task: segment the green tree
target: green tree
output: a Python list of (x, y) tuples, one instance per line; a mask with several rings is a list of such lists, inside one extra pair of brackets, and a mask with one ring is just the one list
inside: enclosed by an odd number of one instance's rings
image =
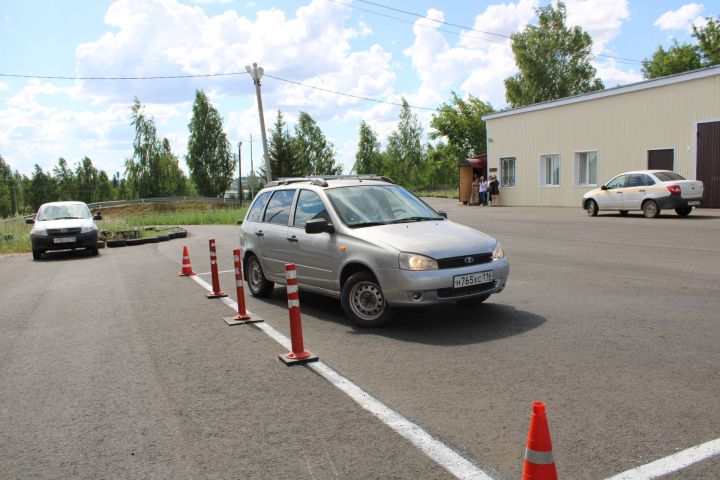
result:
[(104, 170), (99, 170), (97, 178), (97, 196), (95, 201), (109, 201), (114, 199), (113, 194), (113, 187), (111, 182), (107, 174)]
[(187, 150), (186, 160), (190, 173), (190, 177), (197, 187), (199, 193), (204, 196), (216, 197), (223, 194), (228, 188), (233, 178), (235, 163), (231, 151), (231, 147), (223, 128), (222, 120), (217, 110), (213, 107), (205, 93), (201, 90), (197, 90), (193, 107), (193, 115), (188, 126), (190, 131)]
[(699, 53), (702, 57), (703, 65), (708, 66), (716, 65), (720, 64), (720, 15), (716, 20), (711, 17), (706, 17), (707, 23), (704, 27), (699, 28), (694, 25), (692, 27), (694, 36), (698, 42)]
[(424, 148), (422, 143), (423, 129), (417, 117), (411, 110), (407, 101), (403, 97), (397, 130), (391, 133), (389, 137), (384, 159), (385, 163), (384, 168), (395, 181), (410, 188), (417, 187), (420, 176), (420, 170), (426, 158)]
[[(167, 138), (162, 139), (160, 151), (160, 163), (162, 170), (162, 176), (165, 182), (163, 189), (173, 195), (186, 195), (186, 177), (179, 166), (179, 158), (172, 152), (170, 144)], [(223, 188), (222, 192), (226, 191)]]
[[(304, 175), (302, 167), (298, 161), (296, 148), (294, 146), (294, 140), (288, 130), (281, 111), (278, 110), (276, 119), (268, 141), (268, 154), (270, 165), (272, 178), (277, 179), (285, 177), (295, 177)], [(260, 169), (262, 177), (266, 177), (265, 165)]]
[(328, 141), (315, 121), (307, 112), (300, 112), (299, 121), (295, 128), (295, 136), (293, 140), (297, 161), (299, 162), (302, 175), (338, 175), (342, 173), (343, 167), (335, 162), (335, 150), (333, 145)]
[(430, 125), (435, 131), (429, 133), (429, 139), (436, 139), (443, 138), (447, 139), (447, 145), (442, 148), (444, 154), (448, 153), (455, 158), (456, 163), (461, 160), (472, 156), (476, 156), (487, 152), (487, 141), (485, 123), (482, 119), (482, 116), (493, 112), (493, 108), (472, 95), (466, 100), (460, 98), (453, 91), (451, 102), (442, 104), (438, 109), (438, 113), (433, 115)]
[(356, 160), (352, 170), (358, 174), (379, 174), (382, 170), (382, 159), (381, 146), (375, 131), (363, 120), (360, 124), (359, 135), (358, 150), (356, 154)]
[(178, 195), (178, 186), (177, 177), (185, 177), (177, 163), (177, 157), (169, 151), (169, 143), (167, 139), (159, 140), (153, 118), (146, 118), (142, 111), (144, 107), (136, 96), (131, 109), (131, 123), (135, 128), (134, 153), (132, 158), (126, 160), (126, 175), (129, 188), (133, 196), (142, 198)]
[(10, 165), (6, 163), (2, 156), (0, 154), (0, 217), (8, 217), (15, 213), (16, 209), (15, 192), (16, 185), (14, 183), (13, 173)]
[(98, 172), (89, 157), (85, 156), (77, 165), (75, 171), (76, 194), (77, 198), (74, 199), (87, 203), (92, 203), (97, 201), (98, 179)]
[(604, 89), (602, 81), (595, 77), (596, 72), (590, 63), (592, 56), (592, 38), (579, 27), (567, 28), (566, 23), (566, 8), (563, 2), (557, 2), (557, 9), (550, 5), (538, 9), (539, 25), (527, 25), (523, 32), (516, 33), (511, 36), (511, 43), (519, 73), (505, 79), (506, 98), (511, 107), (516, 108), (535, 103), (553, 100), (597, 90)]
[(423, 165), (421, 176), (421, 184), (417, 187), (420, 189), (452, 189), (457, 188), (458, 182), (458, 162), (456, 154), (450, 146), (441, 141), (434, 146), (430, 145), (427, 146), (427, 160)]
[(642, 70), (644, 78), (651, 79), (684, 72), (697, 69), (702, 67), (702, 61), (697, 46), (686, 44), (679, 44), (675, 40), (673, 44), (667, 51), (660, 45), (650, 60), (645, 59), (642, 63)]
[(60, 200), (76, 200), (76, 188), (75, 175), (72, 169), (68, 166), (67, 161), (61, 157), (58, 160), (58, 164), (53, 169), (53, 174), (55, 178), (57, 186), (58, 198)]
[(28, 196), (29, 203), (33, 210), (37, 210), (43, 203), (51, 202), (57, 200), (57, 195), (55, 181), (51, 174), (44, 172), (40, 166), (36, 164), (35, 169), (31, 178), (29, 187)]

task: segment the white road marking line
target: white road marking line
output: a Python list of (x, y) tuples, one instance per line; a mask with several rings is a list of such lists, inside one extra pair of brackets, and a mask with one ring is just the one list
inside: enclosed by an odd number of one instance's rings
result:
[[(306, 365), (349, 396), (362, 407), (367, 410), (396, 432), (408, 440), (430, 458), (459, 479), (476, 480), (492, 480), (494, 478), (450, 447), (428, 433), (421, 427), (394, 411), (350, 381), (333, 370), (322, 362), (318, 361)], [(289, 351), (292, 347), (290, 339), (265, 322), (253, 324)], [(207, 290), (212, 291), (212, 286), (196, 276), (191, 276), (193, 280)], [(219, 299), (237, 312), (237, 303), (229, 298), (225, 297)], [(252, 316), (250, 312), (246, 310), (248, 314)]]
[[(235, 272), (235, 270), (227, 270), (223, 271), (219, 271), (218, 273), (228, 273)], [(200, 272), (202, 273), (197, 273), (197, 275), (211, 275), (212, 272)]]
[(608, 478), (605, 480), (649, 480), (661, 477), (684, 469), (694, 464), (708, 459), (714, 456), (720, 455), (720, 438), (687, 449), (666, 457), (621, 473)]

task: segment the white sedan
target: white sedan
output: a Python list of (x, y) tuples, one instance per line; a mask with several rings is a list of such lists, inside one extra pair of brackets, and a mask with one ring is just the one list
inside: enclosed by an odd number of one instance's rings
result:
[(625, 215), (630, 211), (642, 211), (645, 217), (650, 218), (657, 217), (663, 209), (673, 209), (681, 217), (687, 216), (694, 207), (701, 206), (704, 188), (702, 181), (688, 180), (675, 172), (660, 170), (643, 170), (623, 173), (618, 175), (602, 187), (589, 191), (583, 195), (583, 207), (589, 216), (596, 216), (599, 211), (612, 210), (619, 211), (621, 215)]

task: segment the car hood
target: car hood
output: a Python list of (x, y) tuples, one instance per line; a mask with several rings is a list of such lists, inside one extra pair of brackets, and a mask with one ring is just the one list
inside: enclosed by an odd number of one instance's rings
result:
[(470, 227), (443, 220), (445, 221), (428, 221), (385, 225), (352, 229), (353, 236), (370, 243), (381, 245), (403, 252), (417, 253), (429, 256), (436, 259), (488, 252), (492, 252), (497, 242), (494, 238)]
[(57, 220), (39, 221), (35, 222), (33, 230), (38, 228), (51, 229), (76, 228), (80, 228), (84, 226), (88, 226), (93, 224), (93, 220), (88, 218), (89, 219), (65, 219)]

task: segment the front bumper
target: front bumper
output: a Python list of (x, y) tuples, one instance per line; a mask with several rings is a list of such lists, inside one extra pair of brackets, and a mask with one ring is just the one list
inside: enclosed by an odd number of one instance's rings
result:
[[(509, 263), (506, 257), (499, 260), (483, 264), (460, 268), (452, 268), (423, 271), (410, 271), (398, 269), (382, 269), (376, 272), (386, 300), (390, 305), (397, 306), (430, 305), (460, 300), (497, 293), (504, 289), (509, 273)], [(493, 282), (468, 287), (453, 288), (453, 276), (480, 272), (489, 270), (493, 272)]]
[[(92, 232), (81, 234), (50, 234), (46, 236), (31, 235), (32, 250), (37, 251), (60, 250), (80, 248), (97, 248), (98, 244), (98, 231), (90, 231)], [(68, 242), (58, 242), (57, 239), (62, 239), (73, 238), (75, 240)]]

